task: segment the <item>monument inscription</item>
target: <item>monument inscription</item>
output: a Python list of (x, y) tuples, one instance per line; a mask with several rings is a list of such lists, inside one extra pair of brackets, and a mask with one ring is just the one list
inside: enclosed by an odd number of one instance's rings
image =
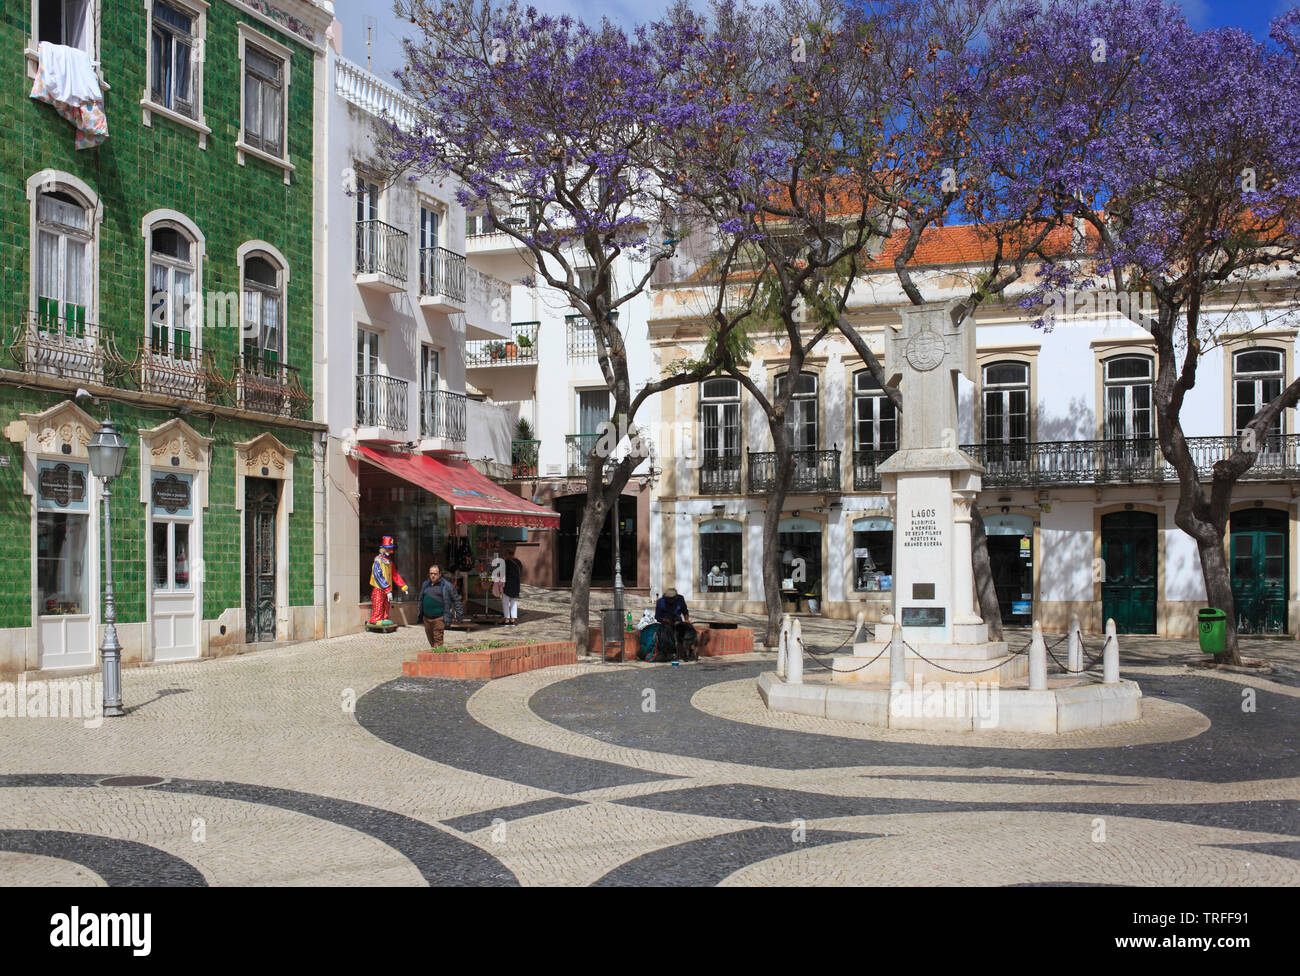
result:
[(915, 509), (910, 512), (909, 522), (904, 530), (902, 543), (905, 548), (938, 548), (943, 545), (942, 530), (934, 509), (926, 508), (924, 509)]

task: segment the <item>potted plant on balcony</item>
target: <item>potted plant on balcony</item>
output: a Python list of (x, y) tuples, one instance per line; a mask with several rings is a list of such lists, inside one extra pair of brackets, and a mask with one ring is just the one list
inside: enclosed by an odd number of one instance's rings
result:
[(504, 345), (504, 357), (512, 359), (517, 357), (518, 349), (515, 340), (511, 339), (506, 341)]
[(524, 350), (530, 350), (533, 345), (531, 338), (526, 334), (521, 334), (516, 337), (519, 349)]
[(495, 360), (503, 358), (506, 354), (506, 349), (504, 344), (498, 341), (493, 341), (488, 344), (485, 349), (491, 359)]
[(512, 472), (514, 477), (519, 478), (535, 477), (537, 472), (537, 445), (534, 440), (534, 433), (530, 423), (526, 418), (521, 417), (517, 420), (514, 437), (515, 442), (512, 446)]

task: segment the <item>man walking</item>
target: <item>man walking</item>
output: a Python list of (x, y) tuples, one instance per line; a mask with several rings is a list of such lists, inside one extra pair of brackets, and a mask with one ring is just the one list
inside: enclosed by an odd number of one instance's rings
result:
[(417, 622), (422, 620), (430, 648), (443, 646), (446, 624), (463, 617), (463, 611), (458, 592), (452, 583), (442, 577), (439, 565), (429, 566), (428, 579), (423, 583), (419, 597), (419, 610)]

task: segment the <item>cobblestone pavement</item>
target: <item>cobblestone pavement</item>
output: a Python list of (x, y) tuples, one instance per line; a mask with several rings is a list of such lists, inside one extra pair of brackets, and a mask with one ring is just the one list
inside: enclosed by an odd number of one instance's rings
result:
[[(1123, 638), (1121, 667), (1145, 690), (1143, 723), (1057, 737), (999, 733), (895, 732), (807, 717), (766, 713), (753, 679), (773, 665), (770, 653), (673, 665), (580, 663), (487, 682), (400, 678), (401, 660), (423, 644), (423, 631), (405, 627), (393, 636), (362, 634), (223, 659), (125, 671), (126, 716), (89, 729), (80, 719), (0, 718), (0, 883), (64, 885), (781, 884), (944, 884), (1294, 885), (1300, 882), (1300, 691), (1293, 643), (1252, 641), (1244, 653), (1273, 662), (1272, 673), (1227, 673), (1194, 668), (1195, 642)], [(520, 627), (447, 635), (452, 644), (499, 637), (558, 637), (569, 628), (564, 595), (528, 590)], [(851, 629), (842, 621), (805, 620), (809, 650), (829, 653)], [(134, 787), (103, 782), (117, 776), (142, 777)]]

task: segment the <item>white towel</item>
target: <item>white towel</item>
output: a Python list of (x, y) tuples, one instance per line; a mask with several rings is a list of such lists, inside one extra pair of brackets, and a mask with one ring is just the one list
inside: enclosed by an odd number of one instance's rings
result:
[(103, 94), (90, 57), (81, 49), (42, 41), (39, 46), (39, 67), (44, 76), (46, 93), (52, 101), (75, 105), (87, 105), (102, 103)]

